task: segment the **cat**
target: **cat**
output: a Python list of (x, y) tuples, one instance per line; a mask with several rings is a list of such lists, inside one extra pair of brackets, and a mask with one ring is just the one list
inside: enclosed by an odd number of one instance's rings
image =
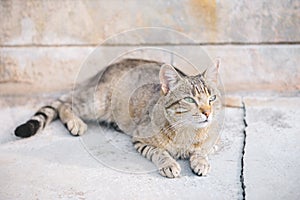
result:
[(137, 59), (125, 59), (108, 66), (73, 91), (59, 98), (52, 103), (39, 109), (30, 120), (15, 129), (15, 135), (19, 137), (30, 137), (43, 129), (52, 121), (59, 118), (73, 136), (79, 136), (85, 133), (87, 129), (86, 121), (101, 121), (117, 124), (120, 130), (132, 137), (133, 146), (140, 154), (154, 163), (162, 176), (170, 178), (179, 177), (181, 169), (176, 159), (189, 159), (191, 169), (196, 175), (205, 176), (209, 171), (208, 155), (202, 152), (202, 147), (208, 139), (210, 127), (218, 121), (214, 119), (221, 105), (220, 94), (217, 88), (218, 64), (195, 76), (189, 76), (171, 65), (156, 61)]

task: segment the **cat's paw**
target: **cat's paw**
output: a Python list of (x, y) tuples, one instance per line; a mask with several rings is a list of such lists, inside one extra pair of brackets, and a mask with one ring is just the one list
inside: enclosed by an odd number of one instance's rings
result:
[(87, 130), (87, 126), (81, 119), (77, 118), (74, 118), (70, 120), (66, 123), (66, 127), (72, 135), (77, 136), (83, 135), (86, 131)]
[(192, 170), (194, 174), (198, 175), (199, 176), (206, 176), (210, 170), (210, 164), (208, 162), (207, 158), (200, 157), (196, 157), (196, 158), (191, 159), (190, 164)]
[(169, 178), (175, 178), (180, 176), (181, 169), (179, 164), (175, 161), (171, 161), (167, 163), (159, 169), (159, 173), (163, 176)]

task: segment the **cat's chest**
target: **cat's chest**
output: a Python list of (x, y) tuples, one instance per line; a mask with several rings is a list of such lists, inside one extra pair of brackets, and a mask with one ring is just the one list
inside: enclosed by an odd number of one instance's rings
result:
[(203, 133), (200, 133), (194, 130), (188, 129), (186, 130), (181, 130), (180, 132), (176, 132), (170, 142), (167, 148), (171, 155), (176, 158), (180, 158), (184, 159), (190, 157), (191, 154), (196, 151), (196, 150), (201, 148), (202, 141), (205, 140), (204, 135), (202, 138)]

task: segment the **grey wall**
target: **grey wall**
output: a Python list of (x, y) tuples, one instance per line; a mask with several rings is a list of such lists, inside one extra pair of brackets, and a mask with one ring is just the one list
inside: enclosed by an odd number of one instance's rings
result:
[[(138, 27), (163, 27), (172, 29), (183, 33), (194, 40), (192, 43), (183, 39), (173, 38), (164, 39), (163, 35), (159, 38), (151, 38), (146, 41), (137, 40), (133, 38), (114, 41), (104, 45), (112, 54), (119, 48), (159, 45), (177, 48), (188, 54), (195, 64), (201, 63), (200, 57), (194, 53), (200, 49), (205, 50), (212, 59), (221, 58), (221, 67), (220, 72), (227, 93), (246, 92), (272, 92), (297, 93), (300, 88), (300, 68), (298, 63), (300, 52), (300, 1), (296, 0), (287, 1), (255, 0), (251, 1), (235, 0), (190, 0), (148, 1), (130, 0), (92, 1), (76, 0), (58, 1), (13, 0), (0, 2), (0, 93), (9, 95), (54, 92), (64, 90), (71, 87), (83, 63), (89, 54), (103, 41), (117, 33)], [(162, 54), (158, 59), (167, 60)], [(136, 56), (148, 56), (142, 53)]]

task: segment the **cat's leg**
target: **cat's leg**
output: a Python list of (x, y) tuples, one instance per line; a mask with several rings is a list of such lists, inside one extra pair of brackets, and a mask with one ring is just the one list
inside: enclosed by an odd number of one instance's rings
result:
[(195, 153), (190, 156), (190, 165), (193, 172), (195, 174), (199, 176), (206, 176), (210, 169), (210, 165), (208, 161), (208, 157)]
[(87, 125), (74, 113), (70, 104), (69, 103), (65, 103), (61, 105), (58, 111), (58, 112), (60, 119), (72, 135), (77, 136), (82, 135), (86, 132), (87, 128)]
[(163, 176), (165, 177), (172, 178), (179, 177), (181, 169), (179, 164), (177, 163), (175, 159), (171, 157), (171, 156), (166, 150), (160, 149), (144, 143), (140, 141), (134, 141), (133, 143), (136, 150), (143, 156), (154, 163), (157, 167), (159, 169), (159, 173)]

